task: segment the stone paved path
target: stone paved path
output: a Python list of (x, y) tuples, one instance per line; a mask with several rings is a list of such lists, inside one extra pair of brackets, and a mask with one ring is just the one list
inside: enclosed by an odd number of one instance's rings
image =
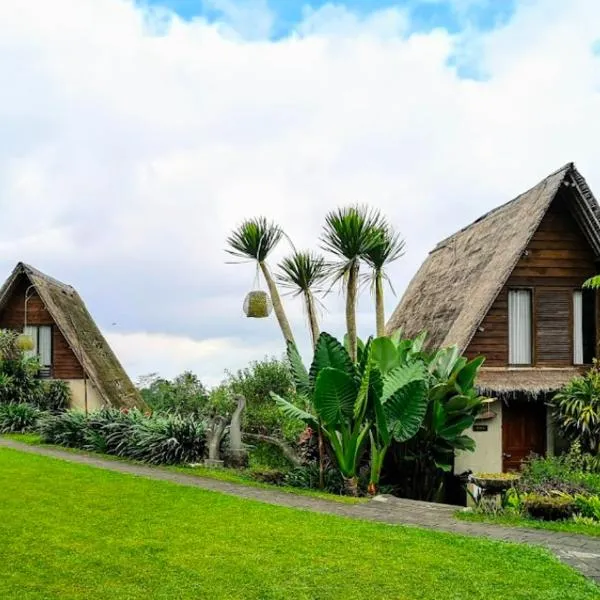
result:
[(173, 472), (162, 469), (108, 460), (90, 455), (82, 455), (49, 448), (31, 446), (12, 440), (0, 438), (0, 446), (119, 472), (196, 487), (272, 504), (360, 519), (396, 524), (411, 525), (466, 535), (470, 535), (542, 546), (548, 548), (561, 560), (600, 584), (600, 538), (540, 530), (461, 521), (455, 518), (456, 507), (447, 505), (422, 502), (385, 496), (363, 504), (346, 504), (274, 490), (264, 489)]

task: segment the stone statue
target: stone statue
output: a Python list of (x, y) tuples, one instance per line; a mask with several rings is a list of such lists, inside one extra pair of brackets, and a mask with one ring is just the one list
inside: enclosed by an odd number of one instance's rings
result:
[(247, 455), (245, 448), (242, 442), (242, 433), (241, 426), (242, 414), (246, 405), (246, 398), (242, 395), (236, 395), (235, 398), (237, 401), (237, 406), (232, 416), (229, 430), (230, 440), (230, 454), (232, 466), (239, 467), (245, 466)]
[(224, 462), (220, 457), (220, 446), (227, 429), (227, 418), (218, 415), (211, 418), (206, 429), (206, 434), (209, 456), (204, 462), (205, 466), (210, 467), (222, 467)]

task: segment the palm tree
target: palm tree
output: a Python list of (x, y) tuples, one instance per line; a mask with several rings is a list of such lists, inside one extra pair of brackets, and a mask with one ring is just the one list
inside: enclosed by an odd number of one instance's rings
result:
[(404, 240), (386, 223), (377, 230), (377, 242), (373, 245), (363, 254), (363, 258), (367, 264), (371, 267), (372, 272), (369, 277), (375, 298), (376, 312), (376, 331), (377, 337), (381, 337), (385, 335), (385, 321), (383, 283), (385, 279), (388, 283), (393, 292), (394, 292), (391, 282), (385, 272), (385, 268), (403, 255), (405, 244)]
[(278, 283), (283, 287), (290, 289), (294, 296), (303, 295), (313, 347), (316, 343), (320, 333), (317, 315), (315, 294), (324, 292), (322, 285), (328, 276), (326, 263), (324, 258), (310, 251), (296, 252), (283, 259), (279, 266), (280, 272), (276, 277)]
[[(313, 347), (315, 347), (320, 334), (314, 294), (323, 292), (322, 285), (328, 276), (327, 266), (324, 258), (310, 251), (299, 252), (295, 250), (292, 255), (283, 259), (279, 266), (281, 273), (277, 275), (277, 280), (282, 286), (291, 290), (294, 296), (302, 295), (304, 299)], [(319, 488), (324, 489), (325, 451), (322, 426), (319, 418), (318, 427), (319, 471)]]
[(267, 257), (279, 242), (284, 234), (283, 230), (273, 222), (268, 222), (265, 216), (246, 220), (231, 234), (227, 241), (231, 249), (226, 251), (231, 255), (242, 258), (256, 261), (264, 277), (268, 287), (275, 314), (284, 337), (287, 342), (295, 343), (291, 328), (284, 309), (277, 287), (266, 262)]
[(346, 322), (348, 338), (349, 352), (353, 361), (357, 361), (357, 339), (356, 310), (360, 265), (361, 258), (377, 243), (378, 238), (377, 231), (385, 224), (378, 211), (371, 210), (366, 207), (355, 205), (330, 212), (326, 217), (326, 222), (321, 238), (323, 248), (336, 256), (338, 260), (333, 266), (333, 276), (334, 282), (341, 281), (345, 283), (346, 289)]

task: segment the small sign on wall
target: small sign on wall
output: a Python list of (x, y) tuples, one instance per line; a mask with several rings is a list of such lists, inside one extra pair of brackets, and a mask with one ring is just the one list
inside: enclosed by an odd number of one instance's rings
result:
[(473, 429), (474, 432), (484, 432), (488, 431), (488, 425), (480, 424), (474, 424), (472, 429)]

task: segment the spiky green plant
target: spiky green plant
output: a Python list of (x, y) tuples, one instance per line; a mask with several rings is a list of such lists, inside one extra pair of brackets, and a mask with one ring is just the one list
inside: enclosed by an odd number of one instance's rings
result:
[(232, 233), (227, 240), (229, 248), (227, 252), (236, 257), (256, 262), (265, 279), (277, 319), (285, 340), (294, 342), (294, 338), (275, 282), (266, 261), (269, 255), (284, 235), (283, 231), (276, 223), (269, 222), (264, 216), (245, 220)]
[(317, 300), (314, 295), (324, 293), (323, 285), (328, 276), (327, 266), (324, 258), (310, 251), (295, 251), (293, 254), (283, 259), (279, 266), (280, 271), (275, 278), (282, 287), (289, 289), (294, 296), (303, 296), (313, 347), (316, 343), (320, 333), (316, 307)]
[(388, 265), (402, 256), (404, 252), (405, 242), (401, 237), (389, 224), (385, 223), (375, 231), (376, 241), (364, 253), (362, 257), (371, 269), (371, 273), (368, 277), (375, 298), (376, 312), (376, 331), (377, 337), (385, 336), (384, 284), (384, 280), (388, 283), (393, 292), (394, 291), (390, 280), (385, 270)]
[(360, 269), (360, 260), (378, 241), (379, 237), (377, 232), (385, 223), (379, 211), (370, 209), (364, 206), (355, 205), (348, 207), (337, 209), (327, 214), (326, 221), (321, 238), (323, 249), (333, 254), (337, 258), (332, 267), (331, 273), (334, 283), (340, 281), (345, 283), (346, 307), (346, 322), (350, 357), (353, 361), (357, 361), (357, 339), (356, 310)]

